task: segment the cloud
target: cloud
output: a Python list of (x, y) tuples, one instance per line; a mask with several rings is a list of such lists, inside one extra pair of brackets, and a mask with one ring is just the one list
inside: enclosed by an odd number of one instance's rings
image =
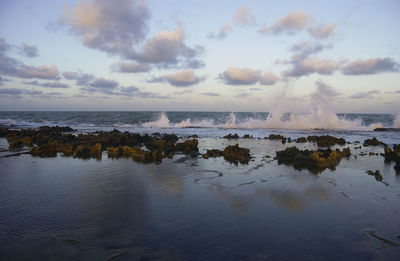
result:
[(349, 97), (351, 99), (362, 99), (371, 98), (375, 98), (375, 94), (379, 94), (381, 92), (377, 90), (371, 90), (373, 91), (365, 92), (359, 92)]
[(204, 52), (204, 48), (199, 46), (189, 47), (184, 43), (184, 33), (183, 28), (179, 27), (172, 31), (163, 31), (158, 33), (144, 44), (140, 51), (131, 53), (128, 58), (133, 59), (141, 63), (145, 63), (156, 64), (162, 67), (169, 67), (173, 65), (176, 66), (181, 63), (181, 67), (190, 68), (198, 68), (204, 65), (204, 64), (195, 58)]
[(134, 73), (147, 72), (151, 70), (151, 68), (149, 65), (145, 64), (132, 63), (124, 62), (119, 62), (112, 65), (111, 66), (111, 70), (115, 72), (128, 73)]
[(263, 75), (261, 70), (255, 70), (248, 68), (228, 67), (224, 72), (219, 75), (219, 77), (225, 84), (232, 85), (253, 85), (257, 83), (264, 85), (272, 85), (276, 83), (279, 77), (271, 72), (266, 72), (265, 71)]
[(269, 72), (264, 72), (263, 76), (260, 77), (259, 82), (262, 85), (274, 85), (279, 79), (279, 77), (273, 73)]
[(251, 96), (251, 94), (247, 93), (243, 93), (245, 92), (234, 95), (235, 98), (245, 98)]
[(5, 54), (12, 46), (8, 44), (7, 43), (4, 38), (0, 37), (0, 56)]
[(205, 93), (200, 93), (200, 95), (209, 96), (213, 97), (220, 96), (222, 96), (218, 93), (210, 92), (203, 92)]
[(28, 95), (33, 96), (40, 95), (44, 92), (40, 91), (36, 91), (23, 89), (15, 88), (4, 88), (0, 89), (0, 94), (10, 97), (17, 97), (21, 95)]
[(134, 86), (131, 86), (127, 87), (122, 87), (118, 90), (120, 91), (113, 94), (121, 96), (134, 97), (144, 98), (157, 99), (166, 99), (170, 97), (168, 96), (161, 95), (151, 92), (143, 92), (139, 90), (140, 89)]
[(19, 47), (18, 48), (19, 54), (30, 58), (39, 56), (39, 52), (36, 46), (30, 45), (24, 43)]
[(327, 49), (331, 49), (334, 45), (330, 43), (325, 45), (318, 42), (302, 41), (294, 45), (289, 49), (296, 54), (292, 56), (292, 61), (298, 61), (303, 60), (311, 55), (316, 54), (323, 51)]
[(0, 76), (0, 86), (2, 86), (4, 82), (7, 82), (11, 80), (4, 78)]
[(40, 83), (37, 81), (33, 81), (29, 82), (23, 82), (24, 84), (38, 86), (48, 88), (68, 88), (71, 87), (67, 84), (59, 82), (48, 82)]
[(309, 23), (314, 21), (314, 18), (308, 13), (304, 11), (294, 11), (279, 19), (278, 20), (272, 27), (267, 30), (264, 28), (262, 31), (260, 28), (259, 32), (264, 33), (271, 31), (273, 34), (286, 33), (291, 34), (295, 32), (296, 31), (300, 31), (308, 25)]
[(110, 80), (102, 78), (98, 78), (89, 84), (91, 87), (100, 88), (113, 89), (117, 87), (118, 87), (119, 83), (118, 82), (114, 80)]
[(314, 37), (319, 39), (323, 39), (328, 37), (332, 35), (334, 33), (335, 25), (336, 24), (328, 24), (324, 25), (311, 26), (308, 28), (308, 32)]
[(117, 5), (114, 1), (100, 0), (90, 0), (85, 2), (81, 2), (71, 9), (65, 5), (63, 14), (59, 21), (63, 25), (67, 26), (71, 31), (81, 37), (84, 44), (90, 48), (97, 49), (108, 53), (125, 55), (126, 52), (131, 50), (133, 44), (137, 44), (145, 39), (148, 29), (147, 23), (150, 17), (150, 13), (147, 4), (146, 0), (120, 0)]
[(146, 0), (120, 0), (117, 5), (114, 2), (105, 0), (90, 0), (90, 1), (79, 3), (72, 9), (66, 7), (60, 20), (60, 24), (64, 25), (70, 29), (70, 31), (80, 36), (83, 42), (87, 47), (100, 50), (113, 55), (117, 55), (125, 59), (134, 60), (140, 63), (154, 64), (163, 67), (174, 67), (197, 68), (204, 65), (195, 58), (203, 53), (203, 48), (199, 46), (189, 47), (184, 43), (184, 32), (181, 24), (174, 31), (163, 31), (146, 40), (148, 29), (148, 22), (150, 15)]
[(249, 7), (244, 6), (239, 8), (238, 8), (233, 17), (234, 24), (241, 26), (255, 25), (255, 19)]
[(95, 79), (94, 75), (90, 74), (87, 74), (80, 71), (76, 72), (67, 71), (63, 72), (63, 77), (68, 80), (76, 80), (76, 85), (83, 86), (88, 86), (92, 80), (93, 81)]
[(325, 75), (330, 75), (336, 70), (340, 67), (340, 63), (338, 63), (332, 60), (328, 59), (321, 59), (315, 56), (310, 58), (309, 58), (299, 61), (301, 62), (296, 62), (293, 64), (293, 68), (288, 71), (284, 71), (284, 76), (289, 77), (299, 77), (308, 75), (313, 73), (317, 73)]
[(207, 37), (211, 39), (216, 39), (220, 40), (226, 38), (228, 34), (232, 31), (232, 27), (229, 24), (225, 23), (223, 24), (222, 24), (218, 33), (216, 34), (212, 33), (208, 34), (208, 36)]
[(386, 72), (399, 72), (399, 64), (390, 58), (372, 58), (367, 60), (363, 60), (359, 59), (345, 65), (342, 71), (345, 75), (361, 75), (374, 74)]
[(196, 76), (193, 70), (185, 70), (183, 71), (177, 72), (172, 74), (161, 76), (163, 77), (158, 77), (148, 80), (150, 82), (161, 82), (166, 81), (170, 84), (176, 87), (187, 87), (198, 84), (200, 82), (206, 80), (206, 76)]

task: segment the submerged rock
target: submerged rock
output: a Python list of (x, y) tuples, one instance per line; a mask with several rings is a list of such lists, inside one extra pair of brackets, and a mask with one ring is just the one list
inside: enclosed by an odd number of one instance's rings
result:
[(307, 169), (313, 173), (319, 173), (323, 171), (327, 168), (334, 170), (339, 163), (343, 157), (350, 157), (350, 149), (345, 147), (342, 151), (338, 149), (334, 150), (329, 149), (311, 150), (300, 150), (295, 147), (289, 147), (282, 151), (277, 151), (275, 159), (278, 159), (278, 164), (293, 165), (294, 168), (299, 170), (303, 169)]
[(363, 146), (377, 146), (382, 145), (386, 146), (386, 144), (380, 141), (374, 137), (371, 139), (366, 139), (363, 144)]
[(336, 144), (340, 145), (342, 146), (346, 144), (346, 143), (345, 139), (341, 138), (337, 138), (329, 135), (319, 136), (312, 135), (307, 137), (307, 141), (316, 142), (319, 147), (330, 147), (335, 145)]
[(370, 170), (369, 169), (366, 173), (369, 175), (370, 175), (374, 176), (377, 181), (382, 181), (383, 179), (382, 175), (381, 175), (379, 170), (377, 170), (374, 172)]
[(249, 149), (245, 148), (241, 148), (237, 143), (236, 145), (230, 146), (228, 146), (224, 149), (223, 154), (224, 159), (232, 163), (237, 164), (239, 162), (243, 164), (247, 164), (251, 158), (251, 157), (249, 153)]

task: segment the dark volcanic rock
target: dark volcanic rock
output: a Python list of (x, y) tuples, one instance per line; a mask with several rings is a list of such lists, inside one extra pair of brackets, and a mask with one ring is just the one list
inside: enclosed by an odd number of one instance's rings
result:
[(204, 158), (207, 159), (210, 157), (222, 157), (223, 155), (223, 151), (221, 151), (217, 149), (210, 149), (212, 150), (207, 150), (207, 152), (201, 156)]
[(399, 174), (400, 172), (400, 144), (394, 144), (392, 149), (388, 147), (387, 146), (384, 150), (385, 163), (389, 163), (392, 161), (396, 162), (395, 163), (394, 170), (395, 168), (396, 174)]
[(335, 145), (336, 144), (340, 145), (342, 146), (346, 144), (346, 143), (345, 139), (341, 138), (337, 138), (332, 136), (327, 135), (321, 136), (316, 136), (312, 135), (307, 137), (307, 141), (316, 142), (319, 147), (330, 147)]
[(374, 137), (371, 139), (366, 139), (363, 144), (363, 146), (377, 146), (382, 145), (386, 146), (386, 144), (380, 141)]
[(303, 169), (307, 169), (313, 173), (319, 173), (328, 168), (335, 171), (335, 168), (339, 163), (343, 157), (350, 157), (350, 148), (344, 148), (341, 152), (339, 149), (333, 150), (329, 149), (311, 150), (300, 150), (295, 147), (289, 147), (282, 151), (277, 151), (275, 159), (277, 159), (279, 164), (293, 165), (294, 168), (299, 170)]
[(247, 164), (251, 158), (250, 154), (249, 153), (249, 149), (245, 148), (241, 148), (238, 144), (235, 145), (226, 147), (223, 152), (224, 159), (232, 163), (237, 164), (239, 162), (243, 164)]
[(225, 135), (223, 138), (228, 139), (239, 139), (239, 135), (235, 133), (235, 134), (232, 135), (232, 134)]

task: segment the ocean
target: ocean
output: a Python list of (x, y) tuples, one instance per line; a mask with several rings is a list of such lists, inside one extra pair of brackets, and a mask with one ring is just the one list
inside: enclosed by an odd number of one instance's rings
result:
[[(51, 158), (35, 157), (29, 154), (11, 155), (6, 139), (0, 139), (0, 260), (320, 260), (400, 260), (400, 177), (394, 168), (394, 162), (384, 162), (384, 146), (363, 146), (363, 141), (375, 137), (389, 145), (400, 144), (399, 116), (388, 114), (337, 114), (318, 111), (306, 114), (278, 114), (239, 112), (0, 112), (0, 126), (16, 129), (50, 125), (69, 126), (81, 133), (117, 130), (144, 134), (161, 133), (175, 133), (182, 141), (197, 136), (200, 155), (211, 149), (223, 150), (227, 146), (236, 144), (250, 150), (251, 160), (248, 164), (232, 164), (222, 157), (206, 159), (200, 156), (194, 157), (178, 153), (171, 158), (164, 158), (160, 164), (143, 164), (128, 158), (113, 159), (104, 151), (100, 158), (80, 159), (59, 154)], [(319, 148), (314, 142), (299, 143), (265, 139), (270, 134), (279, 134), (293, 139), (313, 135), (330, 135), (344, 138), (348, 143), (333, 148), (349, 148), (352, 156), (342, 159), (337, 166), (315, 174), (305, 169), (299, 170), (290, 165), (280, 164), (274, 158), (277, 152), (293, 145), (302, 150)], [(248, 134), (254, 138), (223, 139), (228, 133)], [(369, 170), (381, 172), (382, 180), (367, 174)], [(386, 131), (373, 131), (377, 128), (387, 128)]]

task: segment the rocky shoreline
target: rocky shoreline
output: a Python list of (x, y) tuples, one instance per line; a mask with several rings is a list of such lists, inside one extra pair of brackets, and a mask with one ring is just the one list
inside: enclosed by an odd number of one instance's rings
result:
[[(105, 151), (109, 158), (131, 158), (135, 162), (160, 164), (164, 158), (171, 158), (176, 154), (183, 154), (193, 157), (201, 156), (205, 159), (220, 157), (233, 164), (248, 164), (252, 158), (249, 148), (240, 148), (238, 144), (227, 146), (224, 150), (210, 149), (201, 155), (198, 146), (199, 142), (196, 135), (189, 138), (179, 138), (174, 134), (166, 134), (154, 133), (150, 135), (146, 134), (142, 135), (137, 133), (122, 132), (115, 130), (106, 132), (101, 131), (83, 134), (78, 134), (70, 127), (56, 127), (43, 126), (36, 129), (18, 129), (0, 128), (0, 138), (4, 138), (8, 141), (10, 152), (16, 152), (6, 156), (19, 156), (23, 148), (28, 149), (22, 152), (36, 157), (56, 157), (59, 152), (64, 156), (87, 159), (92, 158), (100, 159)], [(344, 139), (327, 135), (302, 137), (293, 140), (278, 134), (272, 134), (263, 139), (279, 141), (283, 144), (290, 143), (315, 143), (319, 148), (315, 150), (301, 150), (295, 146), (289, 146), (285, 150), (277, 151), (274, 159), (280, 164), (292, 166), (297, 170), (306, 169), (313, 173), (319, 173), (328, 168), (332, 170), (339, 164), (342, 158), (348, 158), (352, 155), (350, 148), (344, 146), (352, 144)], [(386, 163), (394, 162), (396, 173), (400, 174), (400, 145), (394, 144), (392, 148), (375, 138), (364, 140), (363, 144), (356, 148), (372, 146), (383, 146), (384, 150), (381, 154), (384, 158)], [(236, 134), (228, 134), (222, 138), (231, 140), (248, 139), (256, 139), (249, 135), (245, 135), (241, 138)], [(336, 145), (344, 148), (330, 149)], [(378, 174), (374, 174), (377, 180), (381, 179)], [(353, 144), (360, 144), (359, 141)]]

